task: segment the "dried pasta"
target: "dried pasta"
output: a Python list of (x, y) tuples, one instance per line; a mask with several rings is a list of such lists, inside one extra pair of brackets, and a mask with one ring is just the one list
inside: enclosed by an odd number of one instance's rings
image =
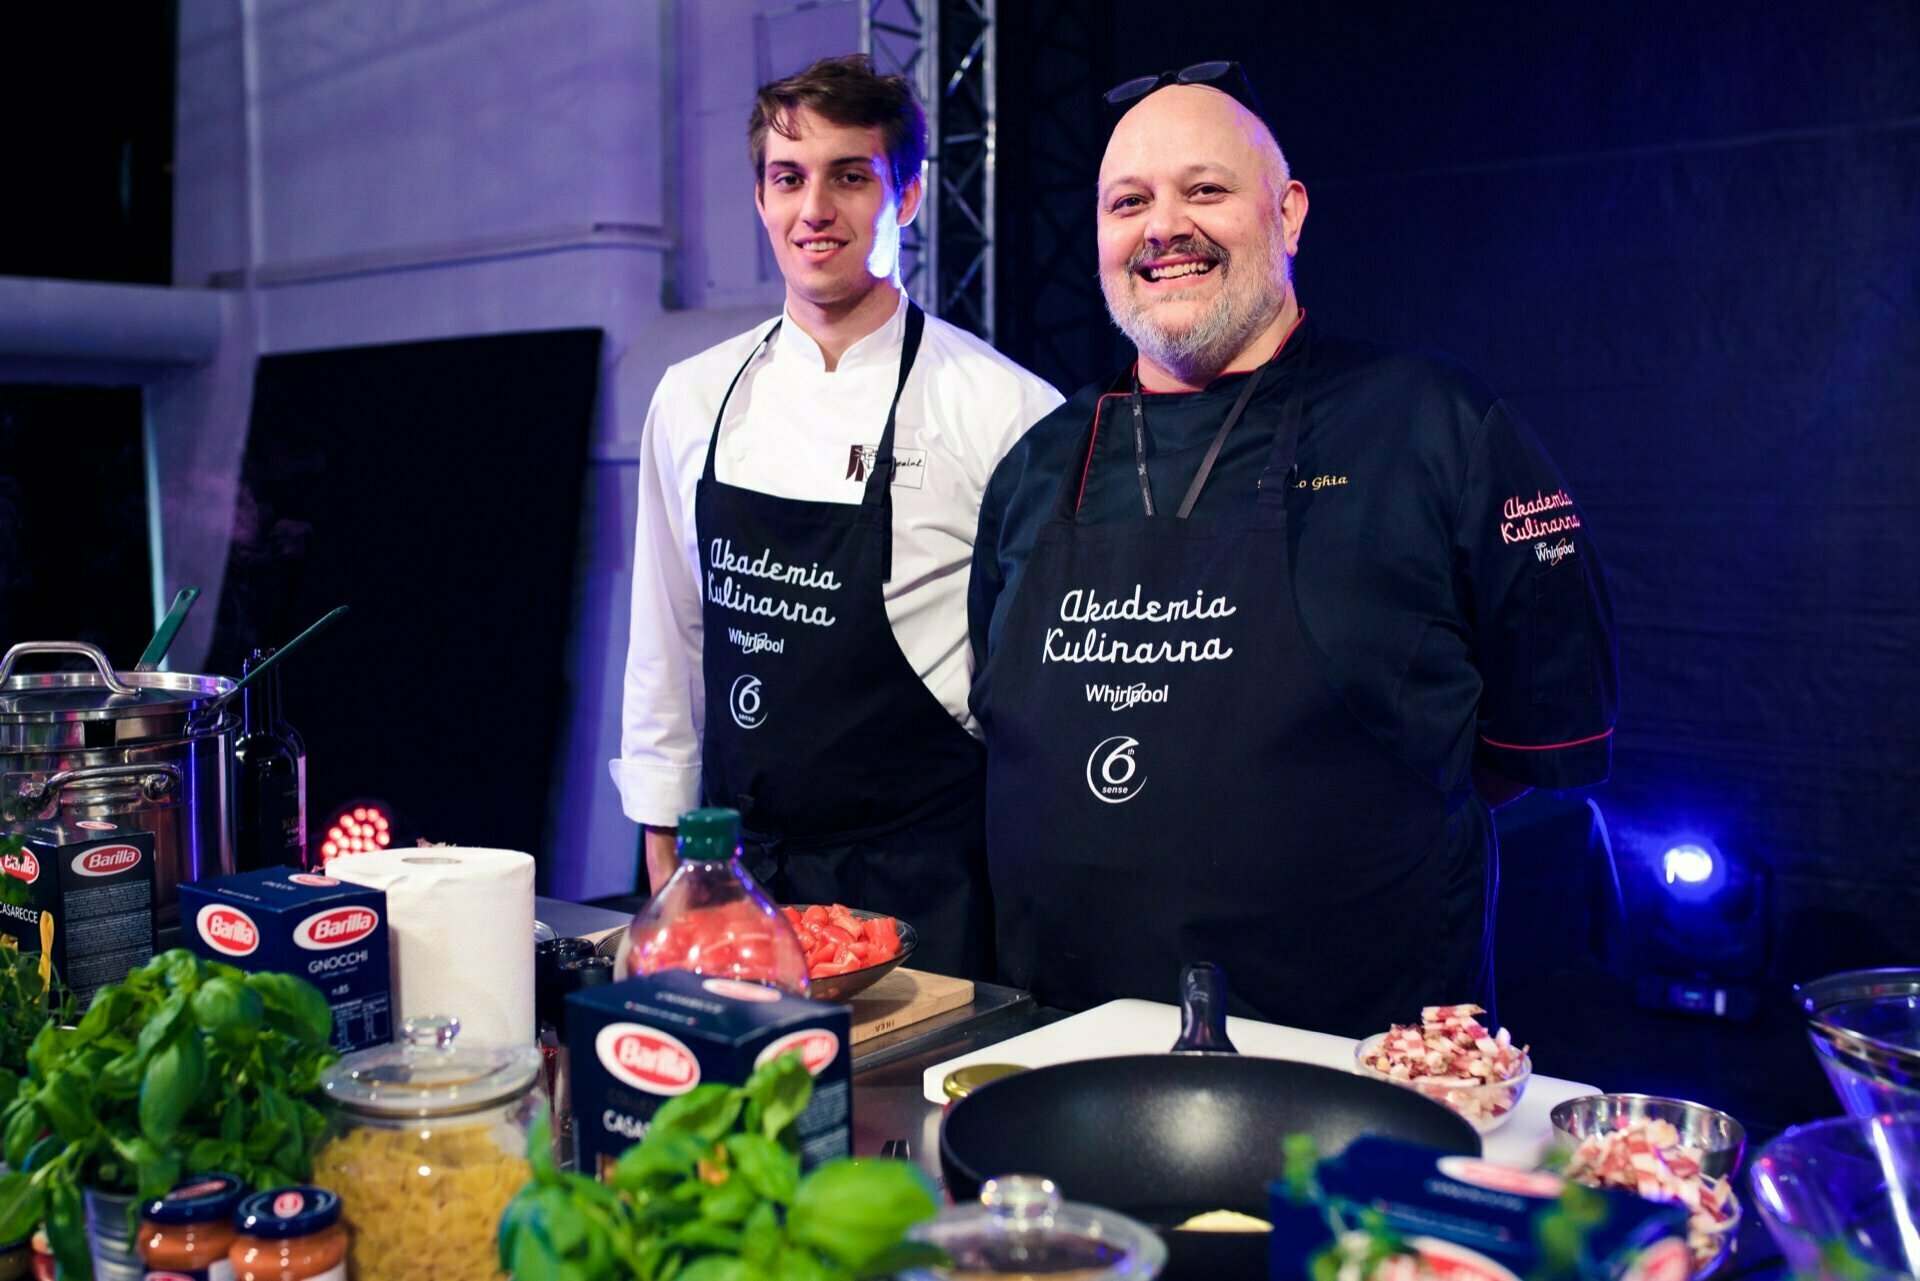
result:
[(339, 1192), (351, 1234), (351, 1274), (359, 1281), (497, 1281), (496, 1230), (502, 1211), (531, 1174), (527, 1161), (504, 1152), (484, 1125), (451, 1130), (427, 1124), (397, 1131), (363, 1126), (335, 1138), (316, 1156), (314, 1182)]

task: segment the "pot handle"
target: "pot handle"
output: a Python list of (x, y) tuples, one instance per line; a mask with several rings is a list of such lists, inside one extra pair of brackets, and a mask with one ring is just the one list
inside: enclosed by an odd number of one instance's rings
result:
[(29, 641), (12, 645), (0, 659), (0, 685), (4, 685), (19, 659), (30, 654), (57, 654), (78, 655), (90, 659), (95, 665), (107, 688), (115, 694), (134, 695), (140, 691), (119, 681), (106, 655), (99, 648), (82, 642), (68, 641)]
[(22, 782), (17, 789), (18, 798), (36, 808), (42, 807), (61, 789), (71, 785), (97, 782), (112, 778), (138, 778), (143, 795), (150, 800), (161, 800), (181, 786), (182, 776), (179, 767), (172, 764), (158, 763), (149, 765), (123, 765), (87, 768), (56, 772), (42, 780)]
[(1172, 1047), (1172, 1052), (1193, 1052), (1238, 1053), (1227, 1034), (1226, 1025), (1227, 1009), (1226, 980), (1223, 972), (1217, 965), (1202, 962), (1188, 965), (1182, 971), (1180, 987), (1182, 1029), (1179, 1038)]

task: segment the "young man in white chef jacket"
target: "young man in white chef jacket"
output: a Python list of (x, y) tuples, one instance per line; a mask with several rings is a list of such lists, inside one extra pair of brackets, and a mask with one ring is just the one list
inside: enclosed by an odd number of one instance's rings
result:
[(972, 674), (965, 604), (980, 498), (994, 467), (1027, 427), (1061, 403), (1059, 393), (973, 336), (922, 313), (900, 286), (900, 239), (921, 204), (926, 121), (903, 79), (876, 75), (861, 56), (823, 60), (759, 91), (748, 129), (755, 202), (787, 287), (783, 314), (667, 370), (649, 409), (643, 442), (630, 647), (625, 676), (621, 757), (610, 764), (628, 816), (646, 826), (646, 871), (656, 890), (672, 872), (675, 816), (700, 803), (741, 809), (747, 865), (780, 902), (838, 902), (899, 917), (918, 928), (917, 968), (990, 978), (992, 929), (985, 880), (982, 757), (967, 701)]

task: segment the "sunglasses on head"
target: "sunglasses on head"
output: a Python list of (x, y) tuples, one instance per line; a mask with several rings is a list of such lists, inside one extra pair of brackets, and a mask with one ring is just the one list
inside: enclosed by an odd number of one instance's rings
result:
[(1139, 100), (1162, 88), (1176, 84), (1209, 86), (1226, 93), (1264, 122), (1266, 117), (1242, 65), (1236, 61), (1219, 60), (1196, 63), (1184, 68), (1130, 79), (1106, 91), (1102, 98), (1115, 119)]

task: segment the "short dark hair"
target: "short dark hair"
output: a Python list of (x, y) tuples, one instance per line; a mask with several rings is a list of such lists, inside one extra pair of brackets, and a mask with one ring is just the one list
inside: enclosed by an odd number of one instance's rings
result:
[(820, 59), (796, 75), (764, 85), (758, 91), (748, 127), (749, 150), (757, 188), (763, 181), (768, 129), (794, 139), (794, 114), (803, 107), (836, 125), (859, 128), (880, 127), (895, 194), (920, 174), (927, 151), (926, 117), (907, 82), (901, 76), (876, 74), (865, 54), (856, 54)]

